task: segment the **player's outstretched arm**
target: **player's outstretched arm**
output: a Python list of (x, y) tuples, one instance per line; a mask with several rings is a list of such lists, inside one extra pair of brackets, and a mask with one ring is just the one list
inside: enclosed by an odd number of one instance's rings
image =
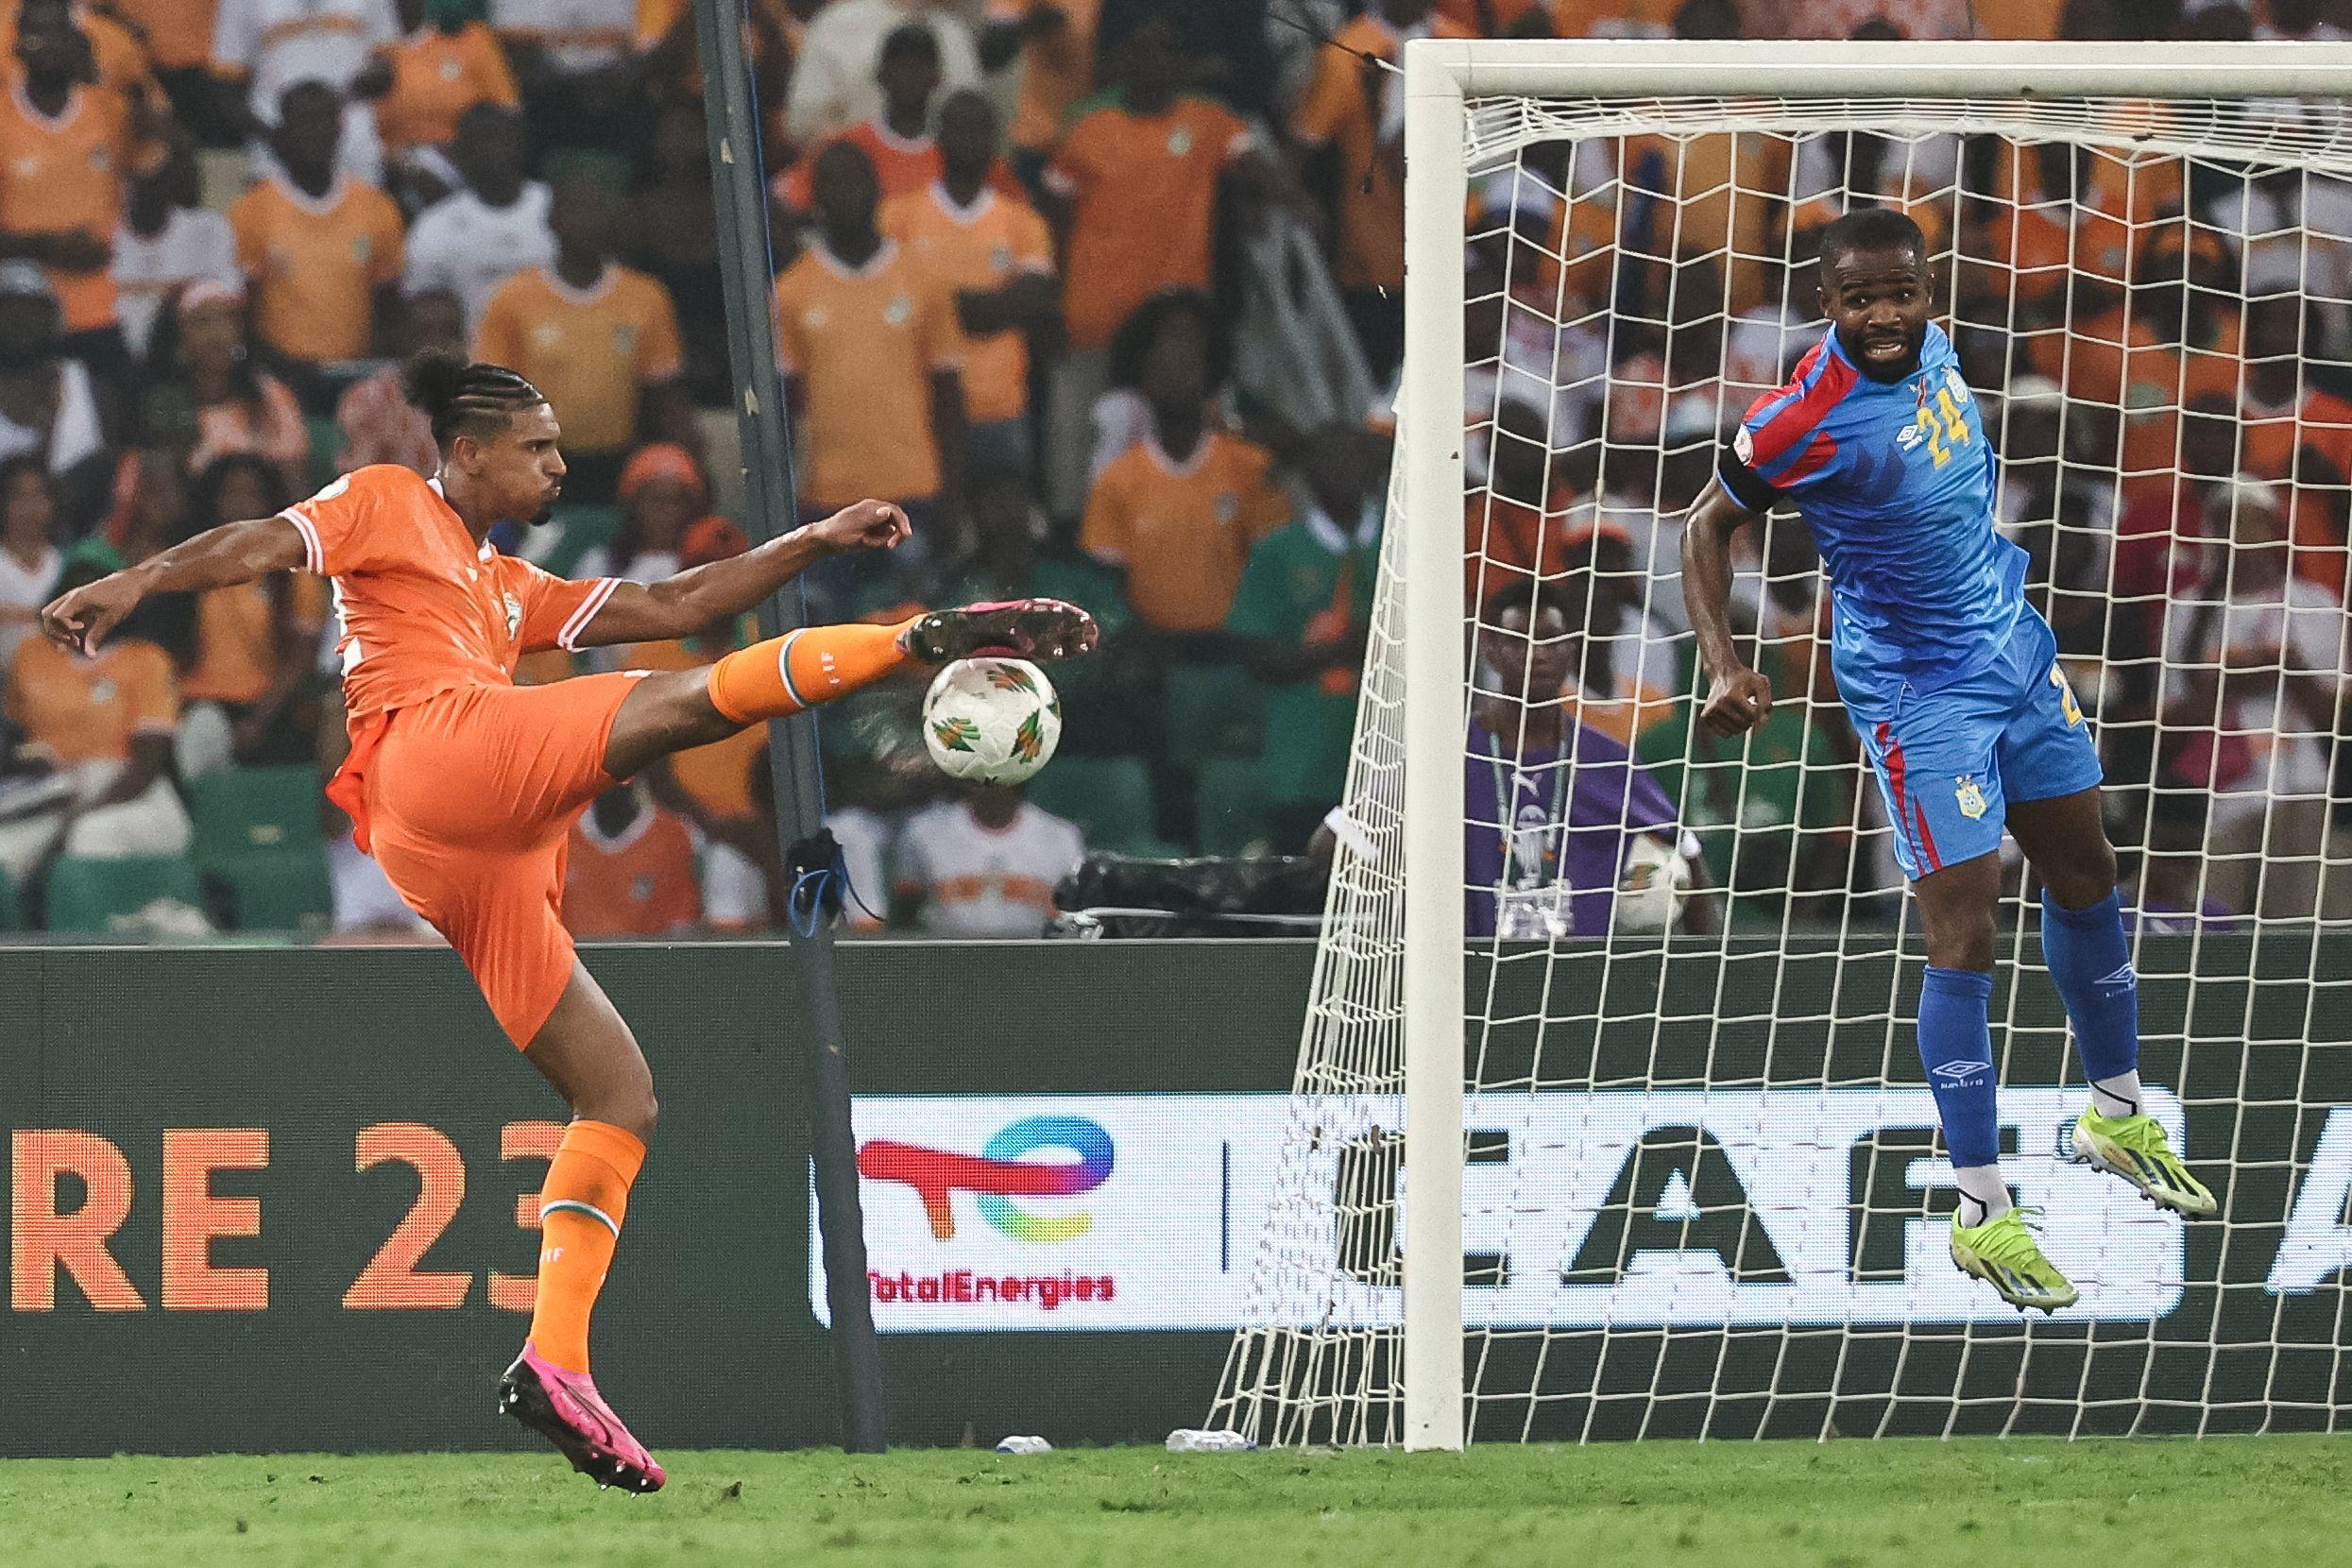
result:
[(578, 647), (605, 646), (687, 637), (750, 609), (819, 560), (850, 549), (895, 549), (912, 532), (908, 517), (895, 503), (863, 500), (827, 518), (803, 526), (743, 554), (700, 566), (648, 586), (621, 582), (573, 642)]
[(211, 529), (140, 563), (63, 594), (44, 607), (40, 618), (44, 635), (61, 647), (89, 654), (147, 595), (162, 592), (192, 592), (252, 582), (276, 571), (301, 568), (307, 560), (303, 539), (293, 523), (282, 515), (267, 519), (234, 522)]
[(1712, 732), (1726, 737), (1738, 735), (1764, 722), (1773, 702), (1768, 681), (1740, 657), (1729, 617), (1731, 535), (1756, 514), (1712, 480), (1686, 520), (1681, 543), (1683, 593), (1696, 639), (1701, 668), (1710, 678), (1710, 690), (1699, 717)]

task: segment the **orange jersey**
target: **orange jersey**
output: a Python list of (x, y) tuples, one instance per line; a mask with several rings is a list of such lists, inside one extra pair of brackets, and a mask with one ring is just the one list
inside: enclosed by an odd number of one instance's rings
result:
[[(209, 0), (130, 0), (133, 21), (144, 21), (137, 13), (145, 10), (202, 13), (203, 39), (193, 60), (167, 60), (142, 44), (138, 37), (121, 23), (79, 2), (72, 7), (73, 23), (89, 43), (95, 76), (93, 85), (122, 99), (127, 104), (143, 102), (161, 111), (168, 106), (153, 75), (153, 65), (202, 63), (209, 60), (212, 33)], [(15, 73), (18, 6), (0, 7), (0, 60), (10, 74)]]
[[(46, 117), (26, 97), (21, 77), (12, 77), (0, 101), (0, 221), (18, 233), (78, 230), (111, 246), (120, 221), (134, 155), (130, 111), (122, 97), (101, 89), (76, 87), (57, 118)], [(88, 272), (46, 271), (61, 305), (64, 330), (76, 332), (106, 327), (116, 319), (116, 289), (108, 268)]]
[(806, 432), (800, 486), (806, 498), (823, 506), (838, 506), (858, 499), (921, 500), (935, 496), (942, 481), (939, 455), (929, 415), (932, 372), (955, 366), (957, 332), (946, 291), (904, 247), (887, 239), (861, 268), (847, 268), (820, 243), (811, 243), (775, 284), (778, 362), (799, 382)]
[[(1384, 124), (1381, 93), (1402, 91), (1401, 79), (1384, 72), (1368, 73), (1365, 58), (1395, 61), (1404, 39), (1375, 12), (1368, 11), (1338, 30), (1328, 48), (1317, 50), (1315, 74), (1291, 120), (1296, 138), (1310, 147), (1332, 146), (1338, 154), (1341, 217), (1338, 282), (1349, 289), (1401, 288), (1404, 278), (1402, 116), (1391, 128)], [(1429, 37), (1466, 38), (1474, 34), (1440, 14), (1431, 18)]]
[(28, 741), (43, 747), (60, 764), (128, 759), (132, 739), (142, 733), (171, 734), (178, 724), (179, 701), (171, 660), (160, 646), (142, 639), (127, 638), (105, 643), (92, 656), (65, 652), (38, 637), (21, 643), (7, 673), (6, 712), (24, 731)]
[(545, 392), (563, 421), (566, 446), (582, 452), (606, 452), (627, 446), (636, 435), (642, 388), (676, 378), (685, 367), (674, 311), (668, 291), (654, 278), (625, 266), (608, 264), (603, 278), (587, 289), (573, 288), (545, 267), (531, 267), (511, 277), (489, 297), (476, 330), (475, 357), (515, 369)]
[[(136, 26), (145, 40), (146, 56), (155, 67), (167, 70), (207, 66), (213, 43), (215, 0), (114, 0), (115, 9)], [(93, 36), (94, 52), (103, 52), (97, 39)]]
[(550, 647), (571, 650), (614, 589), (615, 579), (568, 581), (475, 541), (434, 484), (402, 466), (380, 465), (356, 469), (283, 513), (302, 536), (308, 571), (332, 579), (345, 624), (340, 650), (347, 712), (353, 720), (401, 708), (443, 691), (472, 686), (509, 687), (521, 654)]
[[(945, 187), (936, 183), (885, 204), (880, 215), (882, 233), (905, 246), (930, 275), (950, 289), (988, 292), (1002, 288), (1018, 272), (1052, 273), (1052, 239), (1044, 219), (1025, 201), (983, 188), (971, 209), (955, 207)], [(963, 332), (950, 309), (947, 325), (962, 368), (967, 418), (979, 424), (1016, 418), (1027, 410), (1029, 357), (1024, 334), (1008, 329), (976, 339)]]
[(1017, 103), (1007, 136), (1010, 145), (1032, 153), (1045, 153), (1061, 138), (1071, 108), (1094, 91), (1095, 45), (1102, 0), (1056, 0), (1055, 8), (1063, 14), (1066, 24), (1057, 31), (1029, 40), (1022, 47), (1023, 65)]
[(1203, 99), (1183, 98), (1162, 114), (1142, 116), (1114, 106), (1099, 109), (1077, 122), (1045, 172), (1046, 183), (1072, 202), (1065, 267), (1065, 313), (1071, 342), (1080, 349), (1104, 349), (1126, 317), (1150, 296), (1167, 288), (1204, 288), (1209, 280), (1213, 226), (1221, 173), (1252, 145), (1249, 128), (1226, 109)]
[[(773, 192), (788, 206), (806, 212), (811, 205), (813, 170), (818, 157), (835, 142), (847, 142), (862, 147), (875, 166), (880, 196), (884, 202), (922, 190), (944, 177), (944, 160), (932, 136), (911, 139), (899, 137), (879, 121), (867, 120), (815, 145), (794, 166), (773, 180)], [(989, 184), (1008, 196), (1024, 199), (1026, 195), (1010, 166), (999, 157), (990, 171)]]
[(295, 360), (324, 362), (354, 359), (367, 352), (373, 336), (374, 290), (398, 281), (402, 265), (403, 228), (398, 206), (381, 190), (346, 177), (323, 198), (314, 197), (274, 176), (248, 189), (230, 210), (240, 268), (253, 281), (257, 332), (270, 347)]
[(1221, 432), (1208, 431), (1188, 459), (1178, 464), (1149, 435), (1104, 467), (1089, 497), (1080, 537), (1082, 549), (1105, 562), (1127, 570), (1129, 601), (1137, 617), (1154, 627), (1181, 632), (1222, 629), (1253, 546), (1289, 520), (1289, 504), (1283, 491), (1270, 483), (1270, 456), (1263, 448)]
[(392, 86), (376, 106), (377, 125), (387, 149), (398, 151), (423, 145), (441, 145), (453, 141), (458, 119), (476, 103), (487, 102), (518, 108), (520, 96), (500, 43), (486, 24), (474, 20), (452, 34), (435, 26), (422, 27), (385, 50), (392, 73)]
[(661, 936), (699, 922), (703, 911), (695, 879), (693, 844), (685, 823), (669, 811), (648, 806), (620, 835), (608, 838), (596, 828), (592, 815), (584, 816), (571, 827), (562, 906), (564, 923), (576, 936)]

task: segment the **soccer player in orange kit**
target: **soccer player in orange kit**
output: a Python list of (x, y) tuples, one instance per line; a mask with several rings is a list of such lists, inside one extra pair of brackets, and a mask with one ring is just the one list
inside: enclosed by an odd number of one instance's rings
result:
[(401, 466), (364, 467), (273, 518), (229, 523), (58, 599), (43, 611), (43, 632), (61, 646), (87, 653), (149, 593), (203, 591), (300, 568), (333, 579), (345, 623), (340, 647), (352, 752), (328, 788), (405, 901), (448, 938), (471, 971), (499, 1023), (575, 1112), (542, 1184), (543, 1251), (529, 1338), (500, 1382), (500, 1408), (551, 1440), (582, 1473), (640, 1493), (660, 1488), (666, 1474), (599, 1395), (588, 1373), (588, 1329), (656, 1116), (652, 1076), (631, 1031), (578, 960), (558, 914), (569, 830), (592, 798), (662, 757), (840, 696), (907, 667), (992, 652), (1050, 658), (1091, 651), (1099, 633), (1085, 611), (1051, 599), (930, 612), (898, 624), (808, 627), (690, 671), (598, 674), (522, 689), (511, 677), (522, 653), (684, 638), (749, 609), (820, 558), (845, 550), (895, 548), (910, 532), (898, 506), (866, 500), (738, 555), (646, 586), (611, 578), (569, 582), (493, 549), (486, 537), (499, 520), (545, 521), (565, 474), (555, 414), (530, 382), (503, 367), (426, 353), (407, 366), (407, 395), (430, 418), (441, 462), (432, 482)]

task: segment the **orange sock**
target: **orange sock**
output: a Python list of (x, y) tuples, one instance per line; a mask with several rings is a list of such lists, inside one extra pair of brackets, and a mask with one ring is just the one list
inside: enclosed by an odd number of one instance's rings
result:
[(898, 635), (910, 622), (888, 625), (859, 622), (804, 628), (724, 656), (712, 667), (707, 689), (711, 702), (722, 715), (741, 724), (791, 715), (846, 694), (896, 672), (910, 657), (898, 645)]
[(588, 1372), (588, 1326), (594, 1304), (604, 1283), (625, 1214), (629, 1191), (646, 1155), (645, 1144), (631, 1133), (610, 1124), (580, 1117), (568, 1125), (541, 1188), (542, 1250), (529, 1341), (539, 1355), (562, 1369), (582, 1373)]

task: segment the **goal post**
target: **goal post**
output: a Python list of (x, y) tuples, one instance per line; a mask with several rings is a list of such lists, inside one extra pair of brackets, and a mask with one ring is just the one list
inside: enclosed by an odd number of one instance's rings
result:
[[(1809, 293), (1761, 326), (1770, 373), (1730, 364), (1734, 332), (1768, 315), (1748, 298), (1802, 265), (1798, 211), (1880, 201), (1919, 213), (1946, 281), (1973, 267), (1991, 283), (1936, 306), (1966, 355), (1994, 453), (2045, 412), (2056, 425), (2051, 492), (2003, 522), (2045, 534), (2033, 602), (2153, 626), (2151, 646), (2106, 657), (2108, 722), (2155, 759), (2132, 797), (2141, 858), (2171, 798), (2206, 794), (2246, 726), (2176, 712), (2231, 611), (2193, 614), (2118, 564), (2126, 496), (2190, 492), (2194, 345), (2142, 341), (2143, 257), (2163, 250), (2240, 353), (2266, 299), (2352, 314), (2352, 255), (2342, 298), (2310, 298), (2313, 258), (2341, 240), (2299, 209), (2283, 234), (2259, 229), (2255, 207), (2295, 180), (2352, 181), (2352, 45), (1414, 41), (1405, 48), (1406, 348), (1386, 539), (1338, 849), (1287, 1135), (1251, 1270), (1253, 1321), (1236, 1336), (1211, 1420), (1261, 1440), (1454, 1448), (1479, 1437), (1793, 1431), (2232, 1429), (2282, 1420), (2335, 1424), (2348, 1368), (2337, 1333), (2291, 1291), (2233, 1274), (2245, 1247), (2292, 1239), (2304, 1170), (2317, 1180), (2328, 1099), (2352, 1097), (2344, 967), (2326, 946), (2352, 918), (2352, 848), (2285, 842), (2265, 814), (2254, 839), (2244, 923), (2134, 955), (2178, 982), (2147, 993), (2169, 1116), (2278, 1211), (2220, 1221), (2218, 1249), (2097, 1203), (2057, 1171), (2054, 1108), (2081, 1092), (2037, 957), (2030, 898), (2003, 894), (2005, 993), (1993, 1019), (2025, 1190), (2065, 1222), (2099, 1226), (2090, 1310), (2037, 1336), (1920, 1263), (1943, 1165), (1910, 1033), (1918, 949), (1866, 778), (1828, 719), (1767, 768), (1760, 749), (1669, 758), (1634, 741), (1657, 704), (1692, 732), (1688, 631), (1654, 649), (1681, 684), (1628, 697), (1623, 768), (1663, 773), (1694, 875), (1724, 857), (1713, 931), (1646, 929), (1619, 915), (1595, 937), (1563, 908), (1471, 929), (1480, 886), (1465, 840), (1514, 828), (1505, 801), (1474, 799), (1464, 740), (1494, 680), (1480, 607), (1496, 582), (1546, 581), (1562, 537), (1590, 549), (1577, 638), (1606, 597), (1632, 623), (1652, 618), (1672, 557), (1653, 554), (1612, 586), (1594, 538), (1620, 539), (1609, 477), (1634, 473), (1655, 548), (1674, 488), (1819, 332)], [(1773, 523), (1748, 563), (1746, 641), (1794, 660), (1815, 646), (1827, 607), (1800, 530)], [(2243, 484), (2244, 441), (2197, 495), (2224, 532), (2253, 506), (2343, 517), (2352, 475), (2290, 464), (2275, 484)], [(1460, 532), (1513, 435), (1531, 439), (1542, 475), (1524, 561), (1506, 561), (1496, 521)], [(1793, 886), (1761, 882), (1741, 839), (1762, 821), (1835, 878), (1802, 918)], [(2027, 164), (2046, 145), (2074, 149), (2079, 213), (2026, 196)], [(1580, 243), (1576, 213), (1591, 190), (1666, 208), (1642, 253), (1618, 205)], [(2071, 228), (2055, 281), (2036, 274), (2020, 235), (2033, 208)], [(2110, 278), (2078, 254), (2091, 222), (2115, 225), (2130, 259)], [(2294, 395), (2352, 380), (2299, 333)], [(1856, 156), (1845, 136), (1901, 163), (1892, 189), (1851, 190)], [(2326, 811), (2329, 784), (2286, 784), (2274, 762), (2266, 797)], [(2081, 170), (2095, 164), (2125, 193), (2117, 211), (2093, 213)], [(1701, 396), (1680, 391), (1698, 334), (1718, 348)], [(1640, 139), (1699, 191), (1635, 176)], [(1798, 802), (1777, 819), (1757, 798), (1776, 767)], [(2237, 231), (2192, 203), (2216, 186), (2240, 203)], [(2274, 915), (2275, 886), (2317, 885), (2308, 912)], [(1715, 176), (1687, 175), (1710, 138), (1733, 145)], [(2192, 271), (2208, 249), (2238, 269), (2223, 284)], [(2231, 873), (2205, 858), (2190, 879), (2201, 897)], [(2163, 699), (2143, 714), (2115, 695), (2140, 681)], [(1747, 199), (1771, 215), (1763, 239), (1739, 228)], [(1503, 429), (1513, 377), (1530, 430)], [(1617, 826), (1633, 841), (1637, 790), (1626, 783)], [(2000, 371), (1980, 376), (1979, 339), (1996, 342)], [(1502, 253), (1471, 286), (1482, 238)], [(1584, 498), (1555, 516), (1552, 486)]]

